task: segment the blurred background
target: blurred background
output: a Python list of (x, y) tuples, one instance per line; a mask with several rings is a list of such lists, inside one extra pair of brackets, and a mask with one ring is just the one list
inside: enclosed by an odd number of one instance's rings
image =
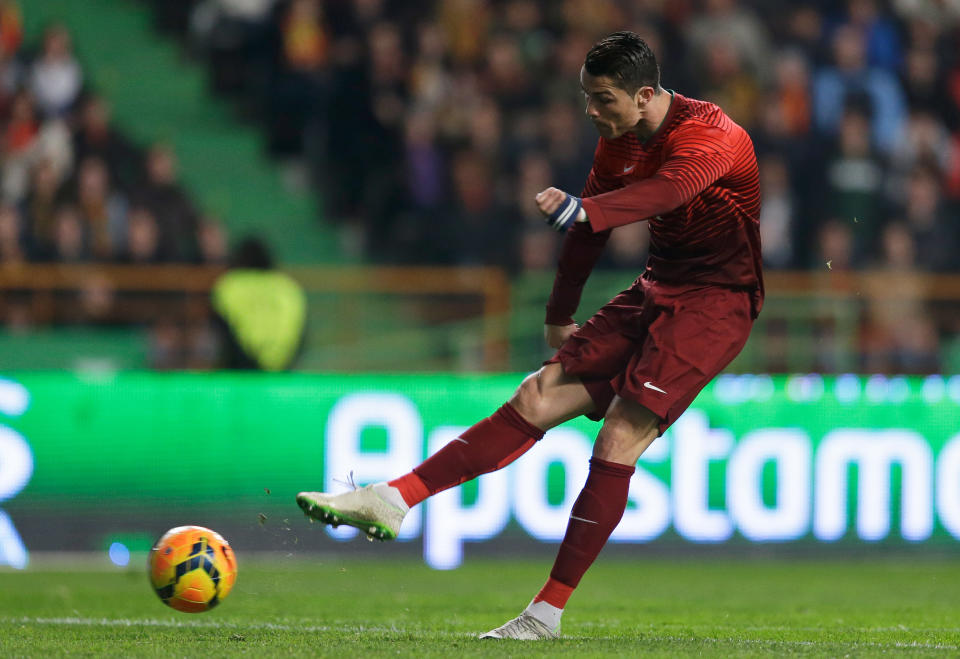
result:
[[(768, 298), (748, 345), (710, 395), (723, 403), (780, 401), (789, 426), (827, 413), (813, 404), (827, 396), (835, 417), (820, 417), (811, 442), (847, 420), (879, 429), (935, 422), (931, 447), (944, 446), (958, 416), (960, 357), (960, 224), (960, 7), (949, 0), (431, 0), (0, 0), (0, 369), (9, 376), (0, 411), (32, 445), (37, 466), (44, 436), (55, 464), (81, 439), (120, 452), (171, 441), (186, 451), (210, 430), (234, 451), (280, 430), (242, 426), (258, 406), (295, 399), (308, 406), (313, 386), (324, 390), (316, 415), (298, 422), (316, 445), (315, 454), (291, 453), (288, 460), (331, 465), (329, 413), (345, 391), (392, 388), (441, 408), (456, 395), (455, 424), (489, 412), (510, 389), (497, 374), (533, 370), (548, 354), (541, 327), (560, 242), (536, 213), (533, 194), (550, 185), (578, 193), (589, 169), (597, 135), (584, 116), (578, 73), (588, 47), (611, 30), (632, 29), (647, 39), (660, 59), (663, 87), (717, 103), (752, 135), (760, 162), (763, 203), (761, 222)], [(583, 296), (580, 321), (636, 277), (646, 260), (647, 228), (641, 223), (617, 229)], [(55, 513), (55, 480), (44, 481), (38, 466), (29, 488), (39, 488), (28, 524), (39, 539)], [(356, 440), (374, 452), (390, 444), (388, 422), (368, 419), (381, 435)], [(279, 379), (229, 378), (223, 369), (302, 372)], [(392, 379), (388, 373), (441, 372), (440, 380)], [(893, 518), (897, 518), (901, 471), (892, 468)], [(877, 405), (907, 405), (878, 422)], [(126, 421), (98, 426), (120, 406)], [(766, 469), (762, 487), (775, 493), (777, 479)], [(409, 460), (421, 458), (428, 440), (424, 434)], [(158, 485), (151, 501), (161, 509), (165, 491)], [(204, 395), (217, 414), (199, 411)], [(258, 496), (279, 486), (255, 485)], [(111, 472), (103, 487), (120, 487)]]
[[(585, 52), (597, 38), (615, 29), (632, 28), (647, 39), (660, 58), (664, 87), (716, 102), (752, 134), (761, 164), (764, 204), (761, 224), (770, 301), (734, 371), (917, 373), (955, 372), (960, 362), (956, 209), (960, 190), (960, 62), (956, 53), (958, 8), (936, 0), (801, 2), (727, 0), (633, 1), (440, 0), (413, 4), (378, 0), (48, 0), (0, 2), (0, 118), (3, 127), (0, 229), (0, 348), (7, 366), (214, 369), (225, 363), (207, 294), (238, 242), (256, 237), (303, 288), (308, 302), (303, 345), (291, 367), (305, 371), (531, 369), (545, 355), (540, 326), (560, 240), (542, 227), (532, 195), (551, 184), (577, 193), (588, 171), (597, 136), (584, 117), (577, 76)], [(581, 305), (584, 318), (639, 273), (647, 252), (646, 226), (618, 228)]]

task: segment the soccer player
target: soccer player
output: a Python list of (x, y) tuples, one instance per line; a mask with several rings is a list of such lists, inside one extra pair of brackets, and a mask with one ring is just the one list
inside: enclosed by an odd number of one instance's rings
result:
[[(582, 414), (603, 422), (595, 443), (586, 483), (572, 509), (564, 539), (547, 582), (519, 616), (480, 638), (548, 639), (558, 636), (562, 613), (569, 597), (619, 522), (626, 507), (630, 478), (643, 451), (677, 419), (699, 393), (742, 349), (763, 300), (759, 230), (760, 197), (756, 159), (750, 137), (717, 106), (662, 89), (656, 58), (646, 43), (632, 32), (616, 32), (597, 42), (587, 54), (580, 75), (588, 116), (601, 135), (581, 199), (554, 187), (538, 193), (536, 200), (549, 225), (566, 233), (554, 286), (546, 310), (545, 339), (559, 351), (538, 371), (525, 378), (509, 401), (404, 476), (342, 494), (300, 493), (297, 502), (306, 513), (326, 523), (352, 525), (379, 539), (394, 539), (408, 509), (432, 495), (509, 464), (542, 438), (545, 431)], [(645, 272), (579, 328), (573, 321), (583, 287), (613, 228), (640, 220), (649, 222), (650, 252)]]

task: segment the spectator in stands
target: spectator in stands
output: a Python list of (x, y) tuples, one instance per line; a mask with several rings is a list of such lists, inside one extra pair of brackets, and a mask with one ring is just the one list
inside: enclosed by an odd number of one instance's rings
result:
[(426, 110), (414, 110), (407, 115), (404, 128), (404, 149), (405, 153), (404, 182), (406, 195), (415, 210), (429, 211), (437, 208), (443, 199), (446, 187), (445, 169), (446, 165), (444, 155), (437, 141), (436, 119), (434, 113)]
[(883, 197), (884, 171), (882, 160), (876, 156), (871, 145), (869, 120), (864, 112), (851, 108), (846, 111), (841, 124), (837, 142), (831, 155), (825, 164), (825, 211), (828, 216), (837, 218), (853, 226), (855, 258), (860, 262), (869, 255), (876, 246), (874, 241), (884, 214)]
[(943, 2), (939, 0), (892, 0), (892, 4), (899, 15), (906, 20), (919, 17), (936, 22), (945, 26), (954, 27), (960, 22), (960, 6), (953, 2)]
[(901, 77), (901, 82), (910, 106), (916, 111), (928, 112), (949, 122), (954, 129), (960, 126), (960, 118), (956, 117), (956, 106), (952, 103), (949, 92), (949, 86), (939, 66), (939, 57), (934, 47), (930, 46), (911, 46), (907, 52)]
[(560, 11), (565, 31), (579, 31), (591, 37), (607, 34), (623, 26), (626, 17), (622, 7), (623, 3), (616, 0), (567, 0), (561, 4)]
[(31, 149), (35, 144), (40, 131), (41, 124), (37, 115), (32, 95), (28, 91), (22, 90), (12, 99), (9, 117), (3, 132), (2, 149), (3, 175), (3, 193), (8, 198), (18, 198), (22, 193), (22, 172), (29, 167)]
[(719, 35), (706, 42), (703, 55), (704, 59), (697, 67), (705, 70), (705, 83), (700, 93), (704, 99), (720, 105), (731, 118), (749, 131), (753, 128), (759, 108), (760, 89), (757, 77), (745, 71), (740, 60), (740, 51), (734, 44)]
[(0, 205), (0, 268), (4, 265), (25, 263), (28, 259), (25, 245), (22, 219), (19, 210), (13, 205)]
[(45, 256), (44, 260), (60, 263), (84, 263), (90, 261), (91, 257), (88, 234), (78, 211), (74, 205), (66, 203), (58, 206), (55, 215), (53, 241), (51, 249)]
[(574, 190), (583, 185), (596, 144), (595, 136), (584, 130), (590, 127), (581, 119), (580, 108), (560, 99), (556, 99), (545, 106), (545, 115), (542, 120), (542, 130), (545, 144), (542, 148), (550, 162), (550, 166), (554, 173), (553, 182), (546, 187), (565, 185), (562, 189)]
[(20, 90), (22, 86), (23, 71), (23, 67), (21, 62), (15, 54), (11, 54), (0, 50), (0, 116), (7, 117), (9, 113), (12, 100)]
[(30, 74), (30, 88), (36, 98), (38, 107), (43, 115), (48, 118), (64, 116), (72, 108), (80, 93), (83, 85), (83, 73), (73, 53), (70, 33), (64, 25), (55, 24), (48, 27), (44, 35), (43, 48), (40, 58), (33, 64)]
[(461, 265), (500, 266), (515, 272), (518, 264), (517, 225), (514, 211), (497, 198), (490, 164), (479, 153), (467, 150), (456, 155), (453, 162), (452, 172), (454, 195), (449, 208), (443, 213), (444, 221), (442, 225), (433, 229), (437, 233), (435, 249), (447, 263)]
[(556, 180), (551, 160), (538, 149), (524, 153), (519, 159), (512, 207), (521, 233), (520, 266), (523, 271), (546, 271), (555, 268), (559, 244), (555, 235), (541, 231), (542, 217), (537, 206), (535, 197), (538, 192), (548, 187)]
[(220, 338), (221, 356), (219, 365), (224, 368), (278, 371), (288, 369), (294, 362), (302, 346), (306, 327), (306, 297), (300, 285), (289, 276), (275, 269), (272, 257), (265, 243), (256, 238), (244, 238), (237, 247), (232, 259), (231, 268), (218, 279), (211, 293), (216, 325)]
[(75, 203), (91, 238), (91, 246), (93, 255), (97, 260), (108, 261), (120, 255), (126, 239), (127, 227), (127, 200), (112, 188), (108, 170), (104, 161), (97, 156), (90, 156), (79, 164), (76, 179)]
[(330, 40), (322, 5), (319, 0), (292, 0), (278, 25), (280, 49), (269, 102), (269, 131), (271, 152), (282, 155), (299, 154), (303, 149), (303, 133), (309, 118), (316, 113), (323, 113), (329, 93), (329, 72)]
[(853, 222), (832, 218), (824, 222), (817, 232), (817, 246), (814, 252), (814, 256), (809, 265), (810, 269), (821, 271), (825, 268), (830, 271), (841, 272), (848, 272), (859, 266), (854, 247), (854, 239), (852, 227)]
[(25, 75), (23, 63), (18, 54), (23, 38), (23, 29), (21, 12), (17, 3), (12, 0), (0, 0), (0, 116), (6, 117), (8, 112), (11, 101), (23, 85), (23, 79)]
[(890, 18), (880, 10), (877, 0), (846, 0), (848, 24), (859, 30), (864, 36), (868, 66), (880, 68), (895, 74), (900, 69), (901, 59), (900, 37), (896, 26)]
[(57, 177), (61, 179), (67, 175), (72, 167), (73, 157), (68, 126), (64, 121), (52, 119), (42, 121), (37, 112), (33, 96), (29, 91), (22, 90), (12, 99), (10, 115), (4, 130), (0, 152), (2, 159), (2, 193), (6, 199), (18, 203), (29, 194), (30, 173), (35, 163), (47, 159), (57, 172)]
[(502, 9), (502, 14), (498, 22), (499, 27), (503, 34), (508, 35), (516, 43), (525, 68), (529, 70), (541, 70), (549, 58), (554, 38), (547, 28), (544, 16), (544, 8), (535, 0), (507, 0)]
[(813, 83), (814, 117), (818, 129), (827, 135), (834, 135), (839, 131), (845, 113), (851, 104), (858, 104), (871, 120), (873, 145), (882, 153), (888, 152), (899, 138), (905, 120), (906, 108), (904, 93), (893, 74), (885, 70), (870, 66), (867, 60), (866, 47), (862, 30), (850, 25), (838, 27), (833, 36), (834, 63), (818, 71)]
[(715, 48), (719, 42), (735, 49), (734, 58), (745, 63), (747, 70), (762, 81), (769, 77), (769, 67), (772, 59), (767, 32), (753, 11), (736, 0), (705, 0), (705, 11), (696, 15), (687, 25), (686, 33), (688, 44), (692, 47), (695, 61), (707, 61), (710, 48)]
[(495, 100), (496, 104), (509, 114), (541, 105), (541, 87), (531, 79), (531, 74), (523, 58), (518, 42), (513, 35), (503, 33), (492, 36), (487, 47), (486, 64), (480, 75), (480, 87), (483, 93)]
[(795, 203), (790, 183), (787, 163), (781, 156), (769, 155), (760, 160), (761, 190), (763, 201), (760, 218), (761, 243), (765, 267), (776, 269), (790, 268), (796, 266), (795, 255), (796, 244), (799, 243), (795, 224), (797, 216)]
[(263, 50), (268, 39), (269, 19), (277, 0), (201, 0), (193, 9), (190, 22), (191, 38), (194, 50), (207, 53), (212, 69), (211, 84), (216, 92), (236, 92), (253, 86), (249, 76), (262, 76)]
[(0, 0), (0, 53), (5, 57), (15, 55), (21, 47), (23, 39), (23, 24), (21, 10), (16, 0)]
[(771, 99), (783, 125), (783, 132), (792, 139), (803, 139), (810, 133), (812, 118), (810, 74), (808, 62), (798, 50), (782, 50), (775, 61), (774, 88)]
[(454, 74), (448, 68), (446, 60), (447, 50), (443, 32), (436, 22), (431, 21), (419, 24), (416, 29), (417, 50), (411, 59), (409, 78), (411, 102), (414, 110), (433, 112), (445, 102), (452, 90)]
[(782, 9), (786, 14), (786, 26), (781, 37), (783, 48), (799, 51), (810, 66), (818, 67), (827, 63), (827, 58), (822, 48), (824, 17), (812, 3), (788, 3)]
[(58, 195), (60, 183), (56, 169), (51, 161), (44, 159), (34, 164), (31, 176), (30, 192), (22, 204), (22, 214), (25, 223), (29, 252), (34, 259), (53, 252), (55, 217), (59, 200)]
[(164, 143), (155, 143), (148, 152), (146, 163), (146, 179), (133, 195), (134, 204), (146, 207), (155, 217), (159, 226), (162, 260), (177, 262), (187, 262), (196, 260), (197, 251), (196, 236), (198, 217), (192, 202), (179, 182), (176, 155), (171, 145)]
[(910, 115), (901, 139), (895, 144), (889, 159), (887, 194), (895, 203), (904, 203), (909, 178), (918, 165), (932, 164), (940, 172), (947, 172), (955, 155), (951, 148), (950, 134), (939, 118), (927, 109), (915, 109)]
[(918, 250), (911, 229), (906, 223), (895, 221), (885, 227), (882, 234), (880, 260), (876, 265), (878, 271), (890, 275), (867, 280), (867, 287), (864, 291), (867, 303), (867, 318), (864, 365), (867, 372), (904, 373), (933, 373), (939, 370), (939, 340), (924, 300), (924, 281), (918, 274), (918, 268), (924, 265), (918, 262)]
[(201, 220), (198, 227), (197, 241), (199, 250), (199, 263), (210, 265), (226, 265), (229, 258), (227, 232), (223, 222), (217, 218), (209, 216)]
[(92, 156), (102, 159), (107, 165), (111, 179), (122, 191), (129, 192), (143, 177), (142, 158), (133, 145), (111, 126), (111, 109), (106, 99), (95, 93), (86, 96), (81, 105), (78, 124), (73, 137), (73, 143), (76, 160), (81, 162)]
[(117, 300), (117, 292), (111, 280), (102, 273), (94, 271), (85, 275), (77, 292), (77, 298), (76, 315), (74, 319), (75, 323), (101, 325), (116, 322), (115, 307)]
[(482, 0), (443, 0), (437, 5), (438, 23), (442, 28), (454, 68), (464, 70), (481, 62), (486, 52), (487, 40), (492, 19), (489, 3)]
[(130, 264), (155, 264), (163, 262), (160, 240), (160, 231), (155, 217), (149, 209), (143, 206), (136, 206), (130, 209), (124, 247), (119, 256), (119, 262)]
[(148, 362), (152, 370), (169, 370), (182, 368), (185, 361), (185, 341), (182, 329), (173, 318), (162, 316), (150, 327), (150, 337), (148, 345)]
[(184, 360), (181, 367), (192, 370), (206, 370), (213, 369), (218, 367), (220, 345), (215, 329), (205, 316), (188, 319), (183, 329)]
[(916, 256), (916, 268), (936, 272), (957, 271), (958, 234), (955, 209), (950, 209), (943, 197), (938, 171), (932, 163), (917, 165), (909, 179), (905, 202), (900, 211), (900, 215), (905, 221), (905, 225), (915, 246)]

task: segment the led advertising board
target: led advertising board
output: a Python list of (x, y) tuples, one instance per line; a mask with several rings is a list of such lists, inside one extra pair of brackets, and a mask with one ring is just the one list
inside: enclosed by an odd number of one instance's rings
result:
[[(131, 373), (87, 377), (64, 373), (9, 373), (0, 380), (0, 564), (27, 566), (30, 551), (100, 551), (109, 537), (149, 537), (179, 523), (204, 523), (228, 534), (241, 549), (276, 550), (277, 534), (252, 532), (266, 520), (283, 520), (285, 530), (303, 521), (293, 499), (300, 489), (342, 489), (351, 472), (360, 485), (401, 474), (507, 400), (523, 375), (464, 376), (450, 375), (163, 374)], [(960, 377), (765, 376), (725, 375), (709, 386), (675, 425), (644, 454), (631, 481), (629, 506), (611, 542), (662, 545), (717, 543), (772, 543), (813, 550), (822, 545), (951, 546), (960, 538)], [(560, 542), (572, 504), (584, 482), (597, 423), (581, 418), (555, 429), (510, 467), (434, 497), (407, 516), (400, 541), (419, 548), (428, 564), (442, 569), (462, 562), (465, 544), (509, 550), (520, 539), (525, 545)], [(318, 531), (297, 549), (345, 550), (355, 531), (343, 529)]]

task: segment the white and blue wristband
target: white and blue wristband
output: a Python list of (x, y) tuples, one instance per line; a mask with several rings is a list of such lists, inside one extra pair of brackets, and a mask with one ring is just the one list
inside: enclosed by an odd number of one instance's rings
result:
[(581, 198), (566, 193), (566, 198), (554, 212), (547, 216), (546, 221), (553, 229), (559, 232), (565, 231), (577, 221), (585, 221), (586, 217), (585, 212), (583, 211)]

